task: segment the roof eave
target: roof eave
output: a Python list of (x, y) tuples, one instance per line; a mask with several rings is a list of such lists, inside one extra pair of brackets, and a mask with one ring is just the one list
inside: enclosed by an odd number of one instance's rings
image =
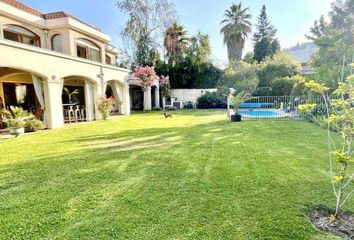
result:
[(91, 37), (107, 43), (111, 41), (111, 37), (110, 36), (99, 31), (95, 28), (81, 22), (71, 17), (64, 17), (66, 18), (62, 18), (50, 19), (46, 20), (46, 26), (48, 29), (52, 29), (60, 27), (67, 27), (74, 30), (82, 33)]

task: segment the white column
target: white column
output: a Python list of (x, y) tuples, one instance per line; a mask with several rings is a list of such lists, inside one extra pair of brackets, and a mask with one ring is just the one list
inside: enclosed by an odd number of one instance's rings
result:
[(123, 85), (124, 89), (123, 90), (123, 103), (122, 114), (129, 115), (130, 115), (131, 104), (130, 101), (130, 96), (129, 85), (126, 81), (125, 85)]
[(111, 81), (110, 84), (111, 87), (116, 101), (116, 109), (114, 109), (119, 111), (119, 113), (122, 113), (122, 107), (124, 100), (123, 92), (122, 88), (123, 86), (117, 81)]
[(3, 35), (3, 26), (1, 22), (0, 25), (0, 38), (3, 39), (4, 38)]
[(61, 81), (63, 81), (63, 79), (59, 79), (61, 80), (52, 80), (44, 81), (43, 87), (45, 103), (46, 126), (50, 129), (63, 127), (64, 123), (63, 113), (62, 100), (62, 96)]
[(86, 121), (93, 121), (95, 117), (94, 108), (94, 96), (92, 83), (89, 80), (85, 80), (84, 88), (85, 96), (86, 114)]
[(96, 86), (97, 86), (97, 96), (100, 97), (104, 97), (105, 95), (105, 87), (108, 86), (104, 83), (102, 83), (98, 82)]
[(3, 88), (3, 84), (1, 80), (0, 83), (0, 97), (2, 101), (3, 106), (0, 106), (0, 108), (3, 107), (5, 107), (6, 106), (4, 94)]
[(117, 89), (115, 82), (116, 81), (110, 81), (109, 80), (108, 85), (111, 87), (115, 101), (114, 108), (115, 113), (117, 111), (119, 111), (120, 113), (119, 105), (118, 103), (120, 99), (119, 100)]
[(165, 109), (166, 101), (166, 97), (162, 97), (162, 108)]
[(144, 110), (147, 110), (148, 111), (152, 109), (151, 104), (151, 87), (147, 87), (144, 92)]
[(97, 93), (98, 97), (105, 97), (106, 88), (107, 86), (107, 82), (104, 81), (104, 75), (103, 66), (100, 66), (100, 74), (97, 75), (98, 79), (99, 78), (97, 82)]
[(158, 108), (160, 107), (160, 94), (159, 87), (156, 87), (155, 90), (155, 107)]

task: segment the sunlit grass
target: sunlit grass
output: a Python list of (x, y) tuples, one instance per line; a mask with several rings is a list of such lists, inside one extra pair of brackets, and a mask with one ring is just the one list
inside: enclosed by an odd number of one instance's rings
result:
[[(309, 207), (319, 204), (333, 205), (330, 187), (327, 176), (326, 134), (323, 130), (309, 123), (297, 121), (246, 121), (239, 123), (227, 123), (225, 111), (184, 111), (173, 113), (173, 119), (165, 119), (161, 113), (138, 114), (114, 118), (109, 120), (70, 126), (60, 129), (40, 132), (0, 142), (0, 239), (214, 239), (333, 239), (315, 230), (307, 220), (306, 213)], [(353, 202), (349, 202), (346, 209), (353, 210)]]

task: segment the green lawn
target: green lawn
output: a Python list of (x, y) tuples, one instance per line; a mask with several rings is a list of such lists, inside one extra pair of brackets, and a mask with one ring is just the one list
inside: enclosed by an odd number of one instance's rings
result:
[[(227, 122), (225, 111), (209, 111), (182, 111), (174, 114), (173, 119), (164, 119), (161, 113), (138, 114), (109, 120), (70, 126), (61, 129), (28, 134), (18, 139), (12, 139), (0, 142), (0, 239), (195, 239), (335, 239), (314, 229), (306, 219), (306, 212), (311, 206), (321, 204), (333, 206), (331, 190), (327, 175), (326, 131), (306, 122), (296, 121), (245, 121), (237, 124)], [(347, 203), (347, 210), (353, 210), (354, 201)]]

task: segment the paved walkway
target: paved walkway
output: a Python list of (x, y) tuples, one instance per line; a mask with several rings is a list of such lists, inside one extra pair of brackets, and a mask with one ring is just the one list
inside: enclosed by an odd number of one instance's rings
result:
[(10, 135), (8, 129), (0, 129), (0, 141), (2, 141), (10, 138), (14, 138), (14, 136)]

